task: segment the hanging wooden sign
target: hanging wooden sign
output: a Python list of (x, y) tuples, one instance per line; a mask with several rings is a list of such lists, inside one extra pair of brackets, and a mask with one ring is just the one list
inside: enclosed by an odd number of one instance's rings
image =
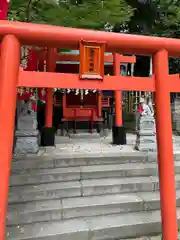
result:
[(89, 42), (81, 41), (80, 44), (80, 78), (83, 79), (97, 79), (102, 80), (104, 75), (104, 60), (105, 44), (103, 43)]

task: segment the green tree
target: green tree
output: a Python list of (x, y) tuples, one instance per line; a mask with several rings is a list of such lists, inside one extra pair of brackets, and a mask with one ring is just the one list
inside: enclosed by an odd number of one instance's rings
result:
[(104, 29), (104, 25), (107, 23), (113, 24), (121, 24), (130, 20), (133, 15), (134, 10), (131, 6), (127, 4), (126, 0), (83, 0), (75, 0), (59, 1), (58, 3), (54, 0), (31, 0), (27, 1), (21, 0), (13, 0), (10, 7), (9, 16), (10, 19), (21, 21), (41, 23), (48, 23), (48, 24), (71, 27), (78, 27), (92, 29)]
[[(180, 15), (179, 0), (127, 0), (128, 4), (132, 6), (131, 7), (136, 9), (133, 16), (129, 22), (126, 27), (129, 33), (138, 34), (158, 36), (163, 36), (167, 37), (180, 38)], [(169, 69), (170, 73), (180, 72), (180, 59), (175, 59), (171, 58), (169, 61)], [(118, 32), (123, 29), (123, 25), (116, 25), (114, 30)], [(146, 62), (145, 58), (141, 63), (142, 69), (145, 68), (142, 64), (148, 65), (149, 61), (148, 57)], [(137, 60), (139, 61), (143, 57), (138, 57)]]
[(132, 18), (128, 25), (130, 33), (134, 33), (148, 35), (166, 36), (175, 37), (179, 37), (180, 33), (179, 31), (180, 23), (180, 15), (179, 0), (127, 0), (129, 5), (134, 8), (136, 9)]
[[(64, 4), (64, 6), (60, 8), (60, 12), (59, 12), (61, 17), (60, 21), (61, 21), (59, 25), (60, 25), (85, 28), (96, 29), (104, 29), (104, 25), (107, 23), (113, 24), (118, 23), (120, 24), (124, 22), (128, 22), (132, 16), (133, 14), (133, 9), (127, 4), (125, 0), (110, 0), (112, 1), (107, 0), (101, 1), (103, 0), (87, 0), (82, 3), (82, 2), (78, 4), (70, 4), (68, 3)], [(66, 9), (66, 11), (63, 10)]]
[(58, 7), (57, 3), (53, 0), (25, 0), (27, 1), (21, 0), (14, 0), (10, 2), (9, 12), (8, 13), (8, 19), (16, 21), (29, 22), (45, 23), (46, 21), (46, 13), (49, 8), (54, 9), (55, 9)]
[(153, 26), (153, 32), (157, 32), (158, 35), (161, 35), (173, 37), (179, 37), (180, 19), (180, 14), (179, 1), (177, 0), (160, 0), (158, 1), (156, 0), (156, 20)]

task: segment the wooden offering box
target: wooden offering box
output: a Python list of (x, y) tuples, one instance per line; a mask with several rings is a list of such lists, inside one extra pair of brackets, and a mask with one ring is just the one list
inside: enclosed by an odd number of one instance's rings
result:
[(72, 121), (74, 122), (74, 132), (76, 132), (76, 122), (79, 121), (86, 121), (90, 122), (90, 130), (92, 134), (92, 132), (94, 124), (94, 122), (102, 122), (103, 120), (101, 116), (102, 112), (102, 106), (99, 102), (99, 98), (101, 98), (101, 94), (95, 93), (91, 93), (87, 95), (83, 95), (83, 100), (80, 95), (76, 95), (73, 91), (71, 93), (63, 95), (63, 120), (61, 120), (65, 122)]

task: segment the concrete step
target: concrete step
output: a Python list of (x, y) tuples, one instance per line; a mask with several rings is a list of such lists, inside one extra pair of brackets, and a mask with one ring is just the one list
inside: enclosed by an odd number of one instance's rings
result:
[[(68, 198), (60, 200), (49, 200), (43, 201), (29, 202), (18, 204), (13, 204), (8, 206), (7, 223), (8, 226), (30, 223), (35, 222), (39, 222), (55, 220), (61, 220), (75, 218), (96, 216), (112, 214), (134, 212), (158, 210), (160, 209), (160, 201), (159, 192), (146, 192), (142, 193), (138, 193), (120, 194), (97, 196), (84, 197)], [(180, 207), (180, 190), (177, 190), (177, 207)]]
[(67, 197), (72, 197), (81, 196), (81, 185), (79, 181), (71, 181), (69, 182), (48, 183), (46, 184), (33, 185), (17, 186), (9, 187), (9, 195), (8, 199), (9, 203), (13, 203), (14, 202), (18, 203), (29, 201), (43, 200), (50, 199), (59, 199)]
[(116, 239), (119, 240), (162, 240), (162, 236), (160, 235), (156, 235), (158, 236), (146, 236), (135, 238), (129, 238), (127, 239), (128, 238), (124, 239)]
[(156, 236), (145, 236), (137, 238), (133, 238), (129, 239), (130, 238), (126, 239), (118, 239), (121, 240), (162, 240), (162, 236), (160, 235)]
[[(44, 183), (54, 182), (77, 181), (89, 179), (112, 178), (130, 177), (143, 176), (156, 176), (158, 172), (157, 167), (157, 163), (124, 163), (126, 164), (100, 165), (85, 166), (77, 167), (70, 167), (47, 169), (34, 169), (29, 173), (12, 174), (10, 180), (10, 186), (25, 185)], [(180, 174), (180, 162), (175, 162), (175, 167), (176, 174)]]
[[(9, 188), (9, 203), (30, 201), (52, 199), (58, 199), (67, 197), (86, 196), (94, 196), (98, 195), (111, 194), (133, 192), (142, 192), (149, 191), (147, 192), (155, 191), (159, 190), (159, 182), (158, 177), (153, 176), (149, 177), (141, 177), (119, 178), (107, 178), (76, 181), (64, 182), (51, 183), (32, 185), (18, 186), (14, 186)], [(180, 177), (179, 173), (176, 177), (176, 185), (178, 189), (180, 186)]]
[(146, 236), (135, 238), (121, 239), (117, 239), (120, 240), (162, 240), (162, 235), (159, 235), (155, 236)]
[[(97, 179), (85, 180), (81, 181), (82, 186), (82, 190), (81, 191), (84, 197), (85, 196), (101, 195), (106, 194), (125, 193), (132, 192), (130, 193), (137, 192), (150, 192), (159, 190), (159, 181), (158, 177), (152, 176), (150, 177), (140, 177), (120, 178), (99, 179)], [(176, 175), (176, 187), (179, 188), (180, 186), (180, 175)]]
[[(124, 163), (126, 164), (100, 165), (85, 166), (77, 167), (70, 167), (47, 169), (34, 169), (29, 173), (19, 174), (15, 174), (11, 175), (10, 182), (10, 186), (19, 185), (25, 185), (42, 183), (55, 182), (66, 181), (90, 179), (110, 178), (115, 177), (121, 177), (144, 176), (157, 176), (157, 163)], [(176, 173), (180, 173), (180, 162), (176, 162)]]
[(80, 180), (80, 167), (66, 167), (62, 168), (58, 168), (42, 169), (32, 169), (30, 172), (17, 174), (13, 173), (10, 177), (10, 186), (23, 185), (38, 184), (43, 183), (58, 182), (62, 182)]
[[(110, 152), (111, 153), (102, 154), (92, 153), (91, 156), (88, 156), (81, 154), (75, 156), (71, 155), (67, 156), (63, 156), (63, 154), (49, 157), (50, 156), (40, 156), (34, 155), (36, 156), (24, 157), (26, 156), (16, 158), (12, 160), (12, 173), (30, 173), (32, 169), (46, 169), (55, 168), (68, 167), (83, 166), (98, 165), (117, 164), (134, 163), (153, 162), (157, 162), (157, 158), (156, 154), (138, 153), (140, 152), (128, 153), (114, 153), (114, 154)], [(174, 154), (174, 160), (176, 161), (180, 161), (180, 154)]]
[[(147, 162), (148, 160), (147, 154), (140, 153), (126, 154), (121, 153), (116, 154), (108, 153), (104, 156), (96, 153), (94, 155), (92, 152), (91, 156), (87, 156), (84, 154), (79, 154), (75, 156), (71, 155), (67, 156), (67, 155), (63, 156), (63, 152), (61, 155), (57, 156), (39, 156), (35, 155), (35, 156), (26, 157), (24, 156), (13, 159), (12, 164), (12, 173), (15, 172), (23, 172), (27, 173), (28, 172), (32, 169), (46, 169), (53, 168), (66, 167), (83, 166), (96, 165), (117, 164), (121, 163), (140, 162)], [(156, 155), (149, 157), (149, 161), (151, 158), (151, 163), (152, 161), (156, 161)], [(180, 156), (179, 154), (179, 158), (180, 160)]]
[[(7, 236), (8, 240), (27, 240), (54, 240), (58, 239), (65, 240), (76, 240), (74, 239), (83, 240), (93, 240), (122, 239), (135, 238), (143, 236), (154, 236), (161, 233), (161, 224), (160, 211), (151, 211), (147, 212), (143, 212), (129, 213), (101, 216), (92, 217), (80, 219), (64, 220), (52, 222), (37, 223), (24, 225), (20, 225), (12, 227), (7, 227)], [(178, 223), (180, 227), (180, 209), (177, 209)]]

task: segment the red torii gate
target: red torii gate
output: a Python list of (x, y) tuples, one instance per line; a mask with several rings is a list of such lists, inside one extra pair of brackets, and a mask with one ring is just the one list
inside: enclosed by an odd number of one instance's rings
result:
[[(180, 56), (180, 40), (145, 36), (138, 36), (134, 35), (85, 30), (43, 25), (16, 22), (0, 21), (0, 40), (2, 40), (0, 66), (0, 111), (1, 115), (0, 130), (1, 141), (0, 150), (1, 159), (0, 164), (0, 240), (4, 239), (6, 212), (8, 193), (8, 187), (12, 155), (12, 148), (15, 110), (17, 91), (17, 86), (56, 88), (71, 88), (92, 89), (120, 91), (125, 90), (150, 91), (156, 91), (156, 116), (157, 134), (158, 160), (160, 187), (161, 206), (162, 224), (163, 240), (177, 240), (176, 198), (173, 154), (172, 135), (170, 99), (170, 92), (180, 92), (180, 84), (179, 74), (173, 75), (169, 75), (168, 70), (168, 54), (171, 56)], [(153, 55), (153, 76), (148, 78), (130, 77), (121, 76), (117, 75), (113, 76), (104, 76), (102, 81), (92, 79), (85, 80), (80, 79), (78, 74), (69, 74), (46, 72), (28, 72), (20, 70), (19, 66), (20, 62), (20, 48), (21, 44), (28, 45), (34, 45), (77, 49), (82, 38), (85, 41), (104, 43), (107, 51), (111, 52), (135, 54), (146, 54)]]

